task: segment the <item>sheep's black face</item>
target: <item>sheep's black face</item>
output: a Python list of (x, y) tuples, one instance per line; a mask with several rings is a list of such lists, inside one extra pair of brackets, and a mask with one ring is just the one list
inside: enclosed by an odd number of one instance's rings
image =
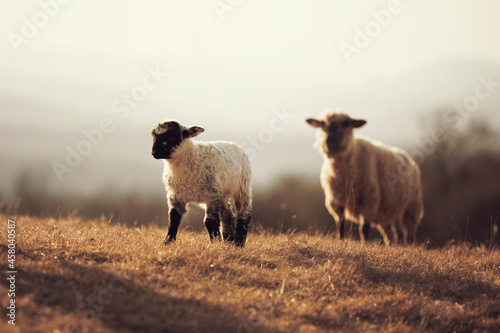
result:
[(334, 154), (340, 152), (345, 151), (348, 145), (350, 137), (352, 136), (352, 127), (350, 127), (350, 123), (347, 119), (341, 123), (335, 122), (328, 124), (324, 130), (326, 135), (324, 144), (325, 144), (328, 151)]
[(320, 128), (321, 130), (318, 136), (318, 144), (326, 155), (332, 156), (339, 154), (348, 150), (352, 141), (353, 135), (353, 129), (364, 125), (367, 121), (351, 119), (347, 114), (336, 113), (326, 115), (325, 120), (307, 119), (307, 121), (311, 126)]
[(171, 159), (172, 155), (185, 139), (189, 139), (198, 135), (204, 131), (204, 129), (198, 126), (194, 126), (187, 128), (174, 121), (164, 121), (164, 122), (156, 124), (153, 128), (151, 133), (153, 137), (152, 154), (155, 159)]
[(182, 142), (183, 139), (182, 134), (182, 128), (180, 124), (176, 122), (173, 121), (169, 122), (158, 123), (153, 129), (152, 132), (153, 139), (152, 154), (155, 159), (170, 159), (173, 153)]

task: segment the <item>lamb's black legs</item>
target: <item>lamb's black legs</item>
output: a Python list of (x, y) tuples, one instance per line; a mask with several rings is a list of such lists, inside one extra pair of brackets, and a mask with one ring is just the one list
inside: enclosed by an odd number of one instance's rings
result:
[(209, 206), (208, 205), (207, 209), (204, 223), (208, 233), (209, 233), (210, 239), (211, 241), (218, 240), (221, 238), (220, 231), (220, 217), (219, 210), (220, 205), (216, 204), (213, 204)]
[[(223, 204), (219, 202), (215, 202), (207, 206), (207, 208), (204, 223), (211, 241), (220, 240), (221, 238), (220, 226), (222, 220), (223, 230), (223, 239), (236, 245), (242, 247), (245, 243), (251, 220), (250, 214), (238, 215), (235, 231), (234, 216), (229, 203)], [(177, 203), (171, 203), (169, 213), (169, 223), (168, 232), (165, 241), (165, 245), (175, 241), (179, 226), (185, 211), (185, 204)]]
[(228, 203), (225, 205), (223, 204), (220, 209), (220, 216), (223, 228), (223, 237), (224, 241), (230, 242), (234, 242), (235, 238), (234, 221), (233, 213)]
[(211, 241), (220, 239), (220, 220), (215, 218), (206, 218), (204, 222)]
[(246, 215), (246, 216), (238, 218), (237, 222), (235, 238), (235, 245), (240, 247), (244, 246), (251, 221), (251, 217), (250, 215)]
[[(239, 212), (235, 231), (234, 222), (234, 216), (229, 203), (225, 202), (219, 205), (211, 205), (211, 207), (207, 207), (207, 212), (205, 224), (211, 240), (220, 239), (219, 227), (220, 228), (219, 218), (222, 223), (223, 229), (223, 237), (224, 241), (233, 242), (237, 246), (241, 247), (244, 246), (251, 221), (251, 217), (248, 213), (241, 215), (241, 206), (239, 206), (237, 201), (236, 208)], [(218, 206), (220, 210), (216, 210)]]
[(182, 217), (185, 212), (185, 205), (180, 203), (170, 203), (169, 218), (169, 225), (167, 235), (165, 239), (165, 244), (168, 244), (175, 240)]

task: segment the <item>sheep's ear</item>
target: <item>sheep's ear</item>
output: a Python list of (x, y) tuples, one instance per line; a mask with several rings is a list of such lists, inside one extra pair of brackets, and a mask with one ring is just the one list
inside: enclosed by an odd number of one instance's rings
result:
[(157, 133), (158, 128), (160, 125), (160, 123), (158, 123), (154, 125), (151, 131), (151, 134), (154, 138), (156, 135), (156, 131)]
[(366, 124), (367, 123), (366, 120), (360, 119), (352, 119), (351, 123), (352, 123), (353, 128), (358, 128)]
[(197, 126), (193, 126), (189, 128), (184, 128), (182, 134), (184, 138), (190, 138), (195, 137), (204, 132), (204, 128)]
[(306, 122), (310, 125), (314, 127), (321, 127), (325, 124), (323, 123), (325, 122), (311, 118), (306, 119)]

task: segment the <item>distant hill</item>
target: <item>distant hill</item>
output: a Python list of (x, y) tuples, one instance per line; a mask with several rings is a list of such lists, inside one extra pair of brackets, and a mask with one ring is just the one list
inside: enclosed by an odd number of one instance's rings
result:
[[(377, 139), (405, 148), (413, 146), (424, 124), (420, 124), (423, 115), (436, 110), (444, 109), (474, 93), (479, 77), (491, 75), (500, 82), (500, 63), (473, 61), (455, 61), (420, 68), (392, 77), (371, 77), (362, 82), (336, 82), (333, 78), (322, 85), (303, 83), (303, 92), (291, 94), (283, 91), (281, 96), (262, 96), (262, 108), (254, 110), (259, 120), (250, 124), (222, 121), (216, 112), (211, 119), (204, 116), (206, 131), (201, 139), (223, 139), (242, 143), (251, 135), (255, 136), (268, 122), (269, 115), (262, 115), (263, 110), (270, 113), (269, 100), (289, 101), (286, 107), (297, 116), (291, 124), (260, 151), (253, 162), (255, 185), (262, 187), (268, 186), (277, 176), (284, 174), (299, 174), (308, 177), (317, 177), (322, 159), (312, 145), (314, 141), (314, 130), (302, 121), (307, 117), (319, 115), (324, 109), (340, 107), (345, 111), (368, 120), (368, 124), (360, 132)], [(149, 154), (150, 144), (149, 134), (153, 119), (159, 120), (169, 116), (183, 119), (182, 112), (159, 110), (179, 110), (179, 105), (145, 105), (147, 112), (137, 113), (116, 126), (114, 132), (104, 137), (103, 143), (95, 148), (72, 173), (66, 173), (61, 184), (53, 173), (51, 163), (55, 161), (63, 162), (67, 154), (66, 146), (74, 147), (85, 138), (80, 131), (95, 127), (101, 118), (108, 115), (80, 109), (79, 105), (62, 104), (50, 99), (35, 99), (17, 94), (9, 94), (4, 82), (0, 87), (0, 106), (2, 110), (0, 126), (0, 152), (1, 156), (0, 193), (11, 195), (14, 182), (20, 170), (28, 169), (44, 175), (51, 190), (58, 192), (77, 192), (91, 194), (98, 190), (111, 187), (119, 190), (136, 189), (140, 191), (161, 191), (161, 163), (152, 159)], [(500, 127), (500, 90), (481, 103), (474, 117), (487, 118), (493, 125)], [(81, 90), (81, 98), (87, 98), (90, 91), (89, 83), (68, 83), (67, 88), (76, 97)], [(25, 73), (19, 78), (13, 78), (13, 83), (22, 84), (23, 80), (29, 80), (29, 74)], [(203, 114), (205, 100), (200, 96), (198, 113)], [(220, 109), (221, 117), (228, 112), (237, 113), (240, 111)], [(190, 105), (198, 102), (189, 100)]]

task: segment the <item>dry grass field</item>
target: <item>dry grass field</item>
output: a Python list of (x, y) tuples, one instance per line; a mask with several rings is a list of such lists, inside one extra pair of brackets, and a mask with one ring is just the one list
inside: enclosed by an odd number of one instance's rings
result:
[(16, 326), (7, 324), (6, 307), (8, 302), (7, 257), (7, 217), (2, 215), (0, 255), (2, 261), (0, 297), (3, 310), (0, 331), (5, 332), (324, 332), (420, 332), (499, 332), (500, 325), (500, 250), (459, 244), (440, 249), (426, 249), (424, 245), (385, 247), (376, 243), (362, 243), (351, 240), (339, 241), (330, 236), (307, 234), (272, 234), (254, 231), (249, 236), (247, 246), (242, 249), (220, 243), (210, 244), (208, 236), (185, 229), (180, 232), (177, 243), (163, 246), (164, 229), (156, 227), (127, 227), (108, 224), (104, 221), (84, 221), (74, 218), (57, 220), (20, 217), (16, 218)]

